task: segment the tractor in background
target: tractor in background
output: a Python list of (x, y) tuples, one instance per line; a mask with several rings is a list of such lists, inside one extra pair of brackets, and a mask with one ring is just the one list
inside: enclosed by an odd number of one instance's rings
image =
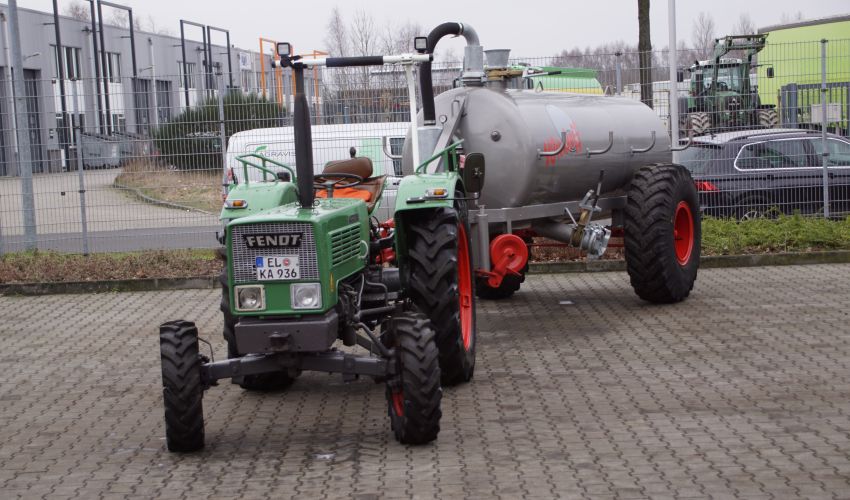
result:
[[(778, 113), (774, 105), (761, 105), (756, 86), (751, 80), (750, 70), (754, 67), (753, 57), (765, 47), (767, 35), (731, 35), (715, 40), (713, 60), (696, 61), (686, 71), (690, 73), (689, 96), (680, 98), (680, 130), (683, 136), (690, 135), (696, 136), (708, 133), (748, 128), (775, 128), (778, 124)], [(732, 51), (738, 51), (744, 54), (743, 58), (724, 57)], [(680, 71), (677, 78), (680, 82), (684, 80), (684, 71)], [(767, 74), (769, 78), (773, 76), (772, 68), (768, 68)]]

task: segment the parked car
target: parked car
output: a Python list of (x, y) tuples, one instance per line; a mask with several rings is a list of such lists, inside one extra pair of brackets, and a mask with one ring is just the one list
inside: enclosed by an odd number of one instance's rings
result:
[[(740, 220), (780, 213), (791, 214), (798, 211), (804, 214), (822, 213), (824, 208), (823, 140), (819, 131), (793, 129), (760, 129), (728, 132), (694, 138), (692, 146), (681, 153), (678, 161), (691, 171), (699, 192), (703, 214), (719, 217), (735, 218)], [(827, 137), (828, 158), (827, 177), (831, 215), (850, 212), (850, 140), (830, 133)]]

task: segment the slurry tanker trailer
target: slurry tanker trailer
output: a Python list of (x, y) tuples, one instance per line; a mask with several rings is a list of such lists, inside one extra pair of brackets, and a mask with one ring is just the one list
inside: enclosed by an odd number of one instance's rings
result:
[[(529, 244), (534, 236), (548, 237), (582, 249), (590, 259), (603, 255), (612, 232), (623, 235), (627, 265), (633, 288), (640, 297), (651, 302), (669, 303), (683, 300), (691, 290), (697, 274), (700, 251), (700, 212), (695, 185), (687, 169), (672, 163), (673, 145), (662, 122), (645, 104), (621, 97), (510, 89), (512, 80), (521, 74), (509, 66), (506, 50), (487, 51), (487, 67), (477, 34), (468, 24), (444, 23), (433, 30), (420, 50), (430, 54), (444, 36), (464, 36), (467, 42), (460, 86), (432, 98), (430, 62), (422, 63), (420, 74), (423, 105), (417, 121), (419, 157), (428, 158), (434, 151), (461, 142), (464, 151), (481, 152), (486, 159), (487, 182), (476, 200), (458, 200), (469, 208), (477, 294), (484, 298), (507, 298), (519, 289), (528, 268)], [(403, 172), (410, 174), (420, 170), (438, 172), (446, 167), (437, 161), (422, 167), (413, 157), (413, 140), (405, 141)], [(399, 199), (417, 194), (398, 192)]]
[[(613, 230), (623, 234), (631, 283), (639, 296), (654, 303), (684, 300), (693, 286), (699, 261), (700, 215), (695, 184), (685, 168), (671, 163), (671, 142), (656, 115), (641, 103), (613, 97), (508, 89), (508, 81), (522, 72), (491, 56), (488, 68), (476, 32), (468, 25), (446, 22), (415, 42), (415, 55), (309, 58), (290, 54), (290, 44), (278, 44), (279, 65), (292, 68), (296, 81), (293, 119), (295, 167), (255, 152), (238, 156), (241, 167), (226, 176), (230, 183), (221, 216), (223, 336), (228, 348), (226, 360), (200, 352), (198, 328), (190, 321), (169, 321), (159, 327), (167, 446), (171, 451), (190, 452), (204, 447), (203, 393), (223, 378), (247, 390), (286, 389), (305, 370), (340, 373), (347, 382), (366, 375), (386, 385), (387, 412), (397, 441), (417, 445), (434, 440), (440, 429), (442, 387), (468, 382), (473, 378), (476, 348), (476, 297), (506, 298), (519, 289), (527, 269), (529, 240), (542, 235), (583, 249), (591, 259), (603, 254)], [(304, 90), (304, 70), (317, 66), (329, 67), (400, 65), (407, 76), (411, 124), (401, 158), (405, 175), (398, 184), (390, 219), (377, 220), (387, 178), (352, 146), (349, 157), (326, 162), (316, 174), (309, 111)], [(460, 86), (433, 98), (431, 56), (439, 39), (453, 35), (467, 38)], [(417, 112), (413, 72), (418, 64), (423, 107)]]

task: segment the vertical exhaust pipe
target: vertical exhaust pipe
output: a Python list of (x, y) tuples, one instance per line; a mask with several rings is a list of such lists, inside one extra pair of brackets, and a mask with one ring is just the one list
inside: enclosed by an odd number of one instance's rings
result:
[(295, 77), (295, 91), (293, 120), (298, 198), (301, 208), (309, 209), (313, 207), (314, 198), (313, 177), (313, 163), (310, 115), (306, 96), (304, 92), (304, 65), (296, 62), (292, 67)]

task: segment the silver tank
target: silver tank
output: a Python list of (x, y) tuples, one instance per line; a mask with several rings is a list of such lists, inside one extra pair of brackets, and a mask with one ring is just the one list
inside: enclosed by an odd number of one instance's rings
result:
[[(486, 162), (486, 179), (480, 202), (489, 209), (578, 200), (590, 189), (596, 187), (600, 171), (604, 170), (602, 195), (609, 195), (624, 191), (636, 168), (653, 163), (668, 163), (672, 161), (671, 144), (664, 125), (652, 110), (642, 103), (627, 98), (485, 87), (466, 87), (449, 90), (436, 97), (435, 106), (438, 124), (448, 120), (458, 108), (457, 98), (466, 95), (465, 112), (458, 127), (458, 136), (465, 140), (463, 147), (466, 152), (482, 152)], [(538, 150), (553, 151), (558, 148), (562, 131), (567, 132), (567, 145), (558, 156), (539, 158)], [(403, 171), (408, 175), (413, 169), (410, 149), (404, 149)], [(613, 146), (607, 153), (587, 157), (587, 150), (603, 150), (609, 144), (609, 131), (613, 132)], [(632, 154), (631, 149), (643, 149), (651, 146), (653, 130), (656, 137), (654, 146), (649, 152)]]

